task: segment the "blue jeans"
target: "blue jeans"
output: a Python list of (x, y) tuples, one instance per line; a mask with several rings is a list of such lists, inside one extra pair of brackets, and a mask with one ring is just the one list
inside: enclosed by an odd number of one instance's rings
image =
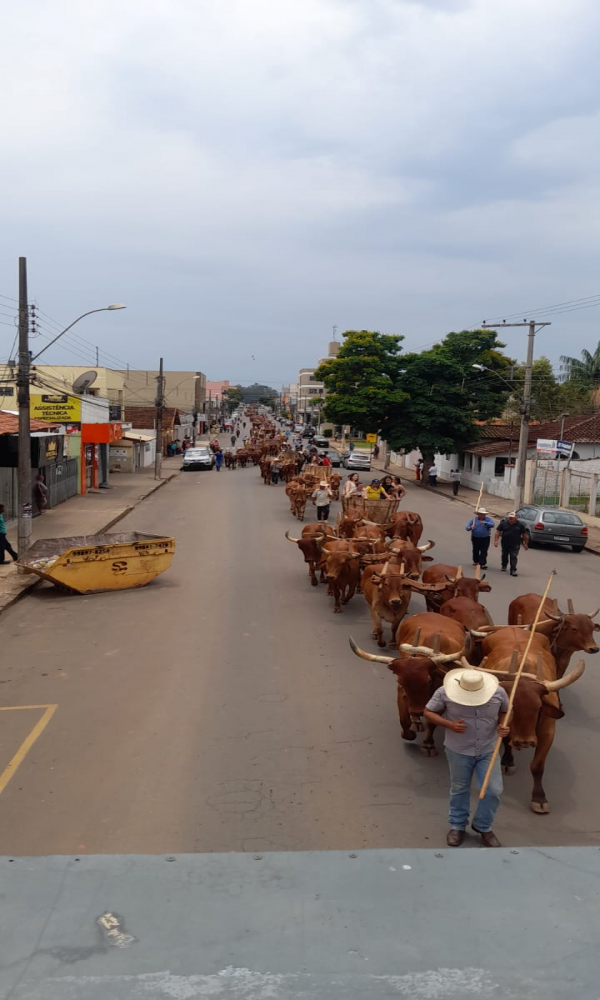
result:
[[(464, 830), (468, 822), (470, 809), (470, 798), (473, 773), (475, 773), (478, 787), (481, 788), (492, 754), (491, 752), (478, 756), (460, 754), (447, 748), (445, 750), (449, 766), (451, 783), (450, 788), (449, 821), (451, 829)], [(503, 783), (499, 756), (497, 756), (484, 799), (479, 801), (473, 819), (473, 825), (481, 832), (487, 832), (492, 829), (493, 821), (500, 802), (500, 796), (503, 790)]]

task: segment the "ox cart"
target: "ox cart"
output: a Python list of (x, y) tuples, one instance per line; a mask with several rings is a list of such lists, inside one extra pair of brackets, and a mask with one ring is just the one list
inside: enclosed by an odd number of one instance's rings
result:
[(379, 524), (385, 524), (389, 522), (393, 514), (397, 511), (399, 503), (399, 499), (369, 499), (359, 496), (342, 496), (342, 508), (344, 513), (350, 510), (359, 510), (364, 518), (369, 521)]

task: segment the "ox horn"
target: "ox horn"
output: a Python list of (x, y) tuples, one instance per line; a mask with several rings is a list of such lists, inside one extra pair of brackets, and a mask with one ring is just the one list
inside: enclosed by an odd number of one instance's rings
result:
[(360, 518), (360, 523), (381, 528), (381, 525), (376, 522), (373, 522), (368, 520), (364, 518)]
[(486, 638), (489, 634), (489, 632), (481, 630), (477, 630), (469, 629), (469, 634), (475, 638)]
[(418, 550), (422, 553), (423, 553), (431, 549), (435, 546), (435, 542), (431, 540), (428, 540), (427, 544), (421, 546), (417, 546)]
[(286, 531), (285, 534), (286, 539), (292, 542), (296, 543), (300, 541), (302, 539), (296, 538), (295, 538), (289, 534), (289, 531)]
[(546, 611), (545, 613), (546, 617), (546, 620), (550, 619), (558, 622), (562, 620), (563, 616), (559, 614), (554, 614), (550, 612)]
[(594, 619), (600, 612), (600, 608), (598, 608), (594, 613), (589, 615), (588, 617), (591, 619)]
[(478, 564), (475, 568), (474, 578), (479, 581), (481, 578), (481, 566), (482, 565)]
[(326, 546), (322, 545), (321, 547), (321, 551), (325, 553), (326, 555), (330, 555), (332, 554), (331, 550), (328, 550)]
[(407, 643), (398, 645), (398, 649), (413, 656), (423, 656), (433, 660), (437, 664), (442, 664), (456, 661), (464, 654), (465, 650), (463, 649), (454, 653), (447, 654), (435, 653), (433, 648), (422, 646), (418, 646)]
[(544, 683), (548, 692), (556, 692), (568, 686), (578, 680), (583, 674), (585, 670), (585, 662), (582, 658), (573, 670), (569, 674), (564, 676), (560, 679), (553, 681), (545, 681)]
[(569, 598), (567, 601), (568, 613), (572, 615), (576, 612), (574, 612), (574, 607), (572, 599)]
[(379, 662), (388, 665), (394, 661), (394, 657), (390, 657), (368, 653), (361, 649), (355, 642), (352, 637), (349, 637), (349, 643), (352, 650), (356, 655), (368, 661)]

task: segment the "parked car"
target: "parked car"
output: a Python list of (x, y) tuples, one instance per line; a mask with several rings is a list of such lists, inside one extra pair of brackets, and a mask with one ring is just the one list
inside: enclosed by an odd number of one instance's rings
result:
[(326, 437), (318, 435), (314, 435), (312, 440), (312, 444), (320, 450), (325, 450), (329, 449), (330, 442)]
[(305, 427), (303, 431), (302, 436), (304, 438), (313, 438), (315, 433), (313, 428), (309, 427)]
[(369, 453), (361, 452), (355, 450), (348, 454), (348, 456), (344, 462), (345, 468), (350, 471), (358, 471), (356, 470), (370, 471), (371, 467), (371, 457)]
[(576, 513), (562, 510), (555, 507), (545, 507), (534, 505), (528, 505), (517, 510), (517, 515), (526, 528), (531, 544), (544, 544), (570, 545), (574, 552), (580, 552), (585, 548), (588, 538), (588, 528), (580, 517)]
[(213, 453), (209, 448), (203, 447), (191, 447), (184, 453), (182, 461), (182, 471), (189, 471), (195, 469), (212, 469), (215, 463), (215, 457)]
[(341, 457), (339, 453), (332, 449), (330, 450), (324, 450), (320, 453), (324, 456), (327, 455), (331, 463), (332, 467), (341, 467)]

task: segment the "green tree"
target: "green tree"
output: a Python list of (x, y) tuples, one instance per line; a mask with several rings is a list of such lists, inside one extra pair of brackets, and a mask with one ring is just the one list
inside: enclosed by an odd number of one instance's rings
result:
[[(532, 420), (541, 421), (547, 421), (554, 420), (563, 409), (561, 387), (554, 374), (552, 364), (546, 357), (543, 356), (533, 362), (532, 371), (531, 403), (530, 414)], [(525, 363), (518, 363), (514, 368), (512, 379), (513, 391), (507, 403), (505, 415), (514, 420), (520, 420), (524, 397)]]
[(230, 387), (224, 389), (222, 394), (228, 414), (231, 414), (236, 407), (238, 405), (243, 402), (243, 395), (239, 387)]
[(475, 419), (483, 421), (500, 416), (510, 394), (511, 372), (514, 363), (501, 351), (506, 345), (499, 341), (497, 332), (493, 330), (481, 329), (448, 333), (441, 342), (431, 349), (431, 353), (446, 359), (454, 365), (458, 377), (469, 398), (469, 407)]
[(565, 381), (570, 381), (577, 382), (592, 390), (600, 385), (600, 343), (599, 341), (593, 354), (585, 349), (581, 352), (581, 358), (579, 359), (569, 356), (561, 356), (561, 369), (565, 377)]
[(344, 340), (337, 357), (328, 359), (315, 371), (315, 379), (323, 382), (327, 391), (323, 412), (326, 419), (336, 424), (350, 424), (369, 432), (378, 431), (391, 407), (401, 404), (406, 394), (399, 384), (400, 371), (402, 367), (400, 343), (403, 337), (395, 335), (386, 335), (378, 332), (362, 330), (358, 331), (348, 331), (343, 334)]

